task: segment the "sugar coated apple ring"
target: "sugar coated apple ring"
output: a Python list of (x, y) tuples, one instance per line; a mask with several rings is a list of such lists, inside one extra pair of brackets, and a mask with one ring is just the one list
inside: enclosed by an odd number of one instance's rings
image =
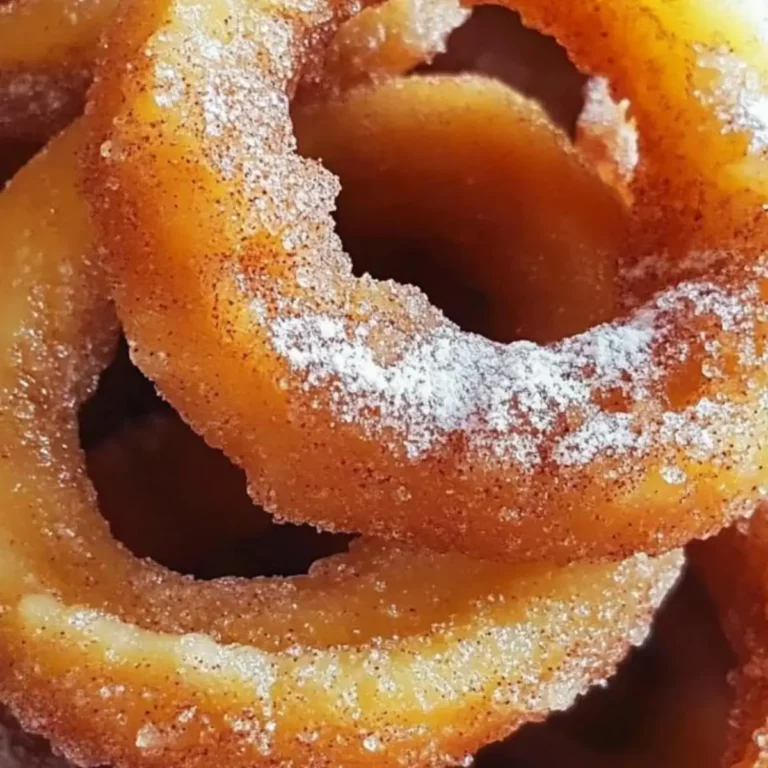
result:
[(4, 500), (0, 526), (0, 695), (26, 728), (49, 737), (57, 749), (81, 765), (210, 767), (212, 757), (227, 765), (446, 765), (551, 709), (567, 706), (582, 689), (609, 673), (631, 643), (643, 640), (654, 610), (680, 570), (679, 552), (653, 559), (639, 554), (619, 564), (503, 565), (368, 541), (337, 557), (319, 561), (306, 577), (198, 582), (131, 555), (113, 539), (98, 511), (78, 446), (76, 408), (90, 392), (113, 347), (116, 331), (104, 274), (97, 259), (84, 204), (78, 194), (77, 152), (83, 137), (77, 125), (22, 171), (0, 197), (0, 223), (9, 236), (1, 263), (3, 353), (0, 365), (0, 430), (3, 446), (0, 480)]
[[(90, 175), (91, 196), (116, 285), (116, 300), (138, 363), (190, 424), (247, 470), (252, 494), (270, 511), (285, 518), (486, 556), (568, 559), (667, 550), (695, 536), (706, 536), (753, 507), (765, 478), (768, 410), (760, 407), (765, 387), (765, 276), (752, 250), (712, 259), (734, 245), (731, 229), (709, 239), (710, 259), (696, 260), (695, 278), (673, 284), (624, 318), (544, 347), (522, 341), (503, 346), (460, 330), (411, 287), (353, 277), (329, 217), (339, 186), (322, 165), (297, 156), (288, 106), (299, 75), (321, 58), (324, 42), (352, 8), (323, 0), (299, 8), (289, 0), (257, 8), (241, 0), (200, 3), (141, 0), (127, 8), (111, 34), (94, 97), (95, 127)], [(552, 2), (515, 2), (528, 21), (560, 35), (583, 68), (602, 69), (631, 100), (647, 155), (641, 176), (658, 192), (673, 177), (699, 186), (703, 213), (727, 225), (737, 215), (756, 246), (764, 212), (753, 207), (762, 181), (742, 172), (763, 160), (749, 150), (758, 133), (722, 122), (730, 103), (720, 90), (695, 95), (679, 88), (681, 77), (710, 71), (689, 51), (721, 37), (731, 42), (736, 59), (751, 67), (757, 54), (743, 13), (718, 26), (712, 3), (676, 2), (677, 16), (666, 3)], [(736, 195), (716, 156), (752, 185)], [(679, 168), (666, 164), (674, 150), (680, 154)], [(669, 135), (657, 137), (661, 112)], [(670, 261), (683, 240), (669, 241)], [(623, 55), (636, 50), (637, 67)], [(659, 44), (649, 44), (650, 22)]]

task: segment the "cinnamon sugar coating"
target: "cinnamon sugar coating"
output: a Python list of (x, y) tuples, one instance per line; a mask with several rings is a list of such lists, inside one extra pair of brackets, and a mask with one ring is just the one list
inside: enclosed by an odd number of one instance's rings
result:
[[(309, 2), (274, 4), (133, 1), (113, 34), (89, 122), (88, 186), (107, 249), (97, 252), (82, 199), (76, 158), (83, 128), (77, 126), (23, 172), (0, 199), (0, 220), (11, 235), (1, 283), (5, 362), (0, 362), (0, 433), (7, 448), (0, 470), (6, 502), (0, 522), (0, 692), (25, 723), (81, 764), (207, 768), (215, 760), (240, 765), (447, 765), (464, 760), (477, 746), (561, 707), (610, 673), (629, 645), (643, 641), (653, 612), (680, 571), (680, 553), (558, 566), (523, 562), (544, 555), (563, 560), (614, 556), (642, 547), (661, 551), (749, 512), (764, 492), (766, 270), (761, 261), (760, 179), (733, 194), (730, 173), (743, 179), (763, 161), (749, 44), (735, 45), (718, 73), (743, 83), (738, 100), (714, 77), (692, 95), (709, 117), (699, 127), (724, 167), (686, 155), (687, 147), (657, 139), (634, 181), (635, 217), (621, 258), (624, 316), (561, 340), (501, 344), (458, 329), (413, 288), (353, 276), (329, 220), (337, 185), (325, 168), (296, 154), (288, 104), (300, 77), (318, 66), (336, 25), (357, 8)], [(406, 538), (406, 543), (364, 541), (299, 578), (198, 583), (131, 556), (113, 540), (97, 512), (77, 445), (75, 414), (109, 355), (116, 333), (104, 263), (118, 278), (118, 303), (139, 360), (192, 422), (246, 466), (254, 495), (279, 513)], [(341, 96), (324, 108), (342, 110), (366, 93), (371, 121), (396, 117), (396, 99), (415, 92), (407, 117), (428, 118), (430, 80), (405, 86), (396, 81)], [(483, 125), (471, 80), (438, 82), (462, 110), (444, 120), (455, 139)], [(544, 127), (528, 136), (553, 148), (597, 209), (624, 211)], [(503, 564), (414, 548), (420, 542), (508, 557)], [(672, 99), (682, 121), (699, 114), (679, 97), (672, 74), (652, 93)], [(566, 20), (587, 12), (609, 26), (615, 12), (603, 3), (560, 8)], [(591, 252), (605, 231), (589, 227), (579, 244)], [(660, 3), (640, 3), (656, 25), (667, 21)], [(706, 12), (687, 31), (709, 41)], [(654, 125), (655, 111), (638, 109), (641, 133)], [(665, 183), (677, 193), (668, 209), (659, 205)], [(538, 22), (551, 29), (545, 3), (537, 3)]]

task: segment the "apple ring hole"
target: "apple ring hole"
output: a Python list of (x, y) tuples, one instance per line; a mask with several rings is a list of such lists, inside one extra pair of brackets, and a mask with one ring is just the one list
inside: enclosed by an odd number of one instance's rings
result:
[(616, 317), (618, 303), (616, 261), (625, 219), (623, 204), (574, 150), (567, 136), (551, 122), (539, 105), (496, 81), (478, 75), (421, 75), (353, 89), (336, 100), (299, 107), (293, 114), (299, 150), (306, 156), (318, 159), (340, 179), (341, 190), (337, 200), (336, 227), (356, 273), (420, 287), (433, 303), (461, 328), (503, 343), (523, 339), (544, 343), (558, 341)]
[[(502, 8), (481, 7), (451, 37), (447, 51), (430, 66), (419, 68), (413, 76), (423, 75), (439, 89), (437, 73), (453, 79), (446, 98), (428, 94), (424, 105), (409, 112), (408, 95), (387, 94), (387, 88), (361, 88), (338, 107), (323, 105), (310, 110), (311, 120), (294, 113), (299, 150), (320, 160), (341, 179), (336, 215), (337, 230), (353, 262), (353, 273), (418, 286), (443, 313), (463, 329), (503, 343), (523, 338), (546, 343), (577, 333), (614, 316), (611, 247), (615, 228), (602, 226), (606, 219), (619, 218), (601, 188), (593, 192), (599, 213), (587, 212), (580, 193), (546, 194), (542, 189), (562, 168), (571, 179), (577, 176), (575, 154), (563, 159), (571, 144), (559, 130), (571, 133), (583, 104), (584, 77), (570, 62), (564, 49), (554, 40), (524, 26), (518, 14)], [(492, 79), (531, 99), (488, 99), (500, 89), (481, 85), (484, 78)], [(526, 157), (530, 134), (540, 139), (538, 156)], [(550, 222), (541, 221), (540, 210), (557, 211)], [(472, 72), (477, 77), (462, 84), (455, 76)], [(478, 136), (483, 135), (488, 151), (479, 151)], [(488, 136), (488, 123), (500, 126), (496, 134)], [(547, 119), (560, 127), (541, 128)], [(364, 123), (356, 128), (348, 123), (357, 119)]]
[(100, 512), (110, 525), (113, 536), (137, 556), (151, 559), (172, 570), (206, 580), (227, 576), (285, 576), (305, 574), (316, 560), (346, 550), (351, 537), (321, 532), (308, 525), (278, 524), (248, 497), (244, 473), (219, 451), (210, 447), (157, 395), (151, 382), (131, 363), (125, 341), (121, 340), (115, 359), (103, 374), (97, 391), (82, 407), (79, 416), (81, 444), (86, 452), (87, 469), (98, 495)]
[(571, 61), (566, 50), (555, 38), (525, 26), (518, 12), (504, 7), (487, 5), (474, 8), (469, 18), (449, 36), (445, 53), (439, 55), (428, 65), (418, 68), (417, 72), (475, 72), (501, 81), (522, 94), (539, 102), (553, 121), (573, 138), (577, 122), (585, 103), (584, 89), (588, 79)]

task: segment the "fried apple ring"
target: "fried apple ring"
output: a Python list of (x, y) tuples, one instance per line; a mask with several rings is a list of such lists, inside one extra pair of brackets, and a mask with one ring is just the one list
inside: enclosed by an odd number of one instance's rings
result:
[(0, 137), (31, 138), (46, 138), (65, 126), (82, 110), (86, 88), (89, 83), (98, 37), (113, 12), (118, 0), (6, 0), (0, 7)]
[[(694, 536), (706, 536), (753, 507), (765, 477), (768, 410), (760, 407), (765, 387), (765, 281), (752, 256), (698, 268), (699, 279), (674, 284), (627, 317), (545, 347), (522, 341), (503, 346), (459, 330), (412, 287), (353, 277), (329, 216), (339, 185), (324, 168), (297, 155), (287, 106), (299, 75), (318, 58), (334, 27), (351, 9), (321, 0), (302, 12), (287, 0), (260, 11), (239, 0), (202, 7), (142, 0), (126, 7), (111, 36), (94, 95), (95, 120), (89, 187), (116, 288), (117, 304), (138, 364), (189, 423), (246, 470), (254, 498), (280, 517), (486, 556), (570, 559), (670, 549)], [(679, 78), (701, 74), (673, 14), (651, 0), (620, 9), (610, 2), (549, 3), (531, 0), (514, 4), (533, 22), (560, 35), (584, 68), (604, 69), (632, 100), (640, 131), (653, 137), (641, 174), (658, 192), (671, 176), (704, 187), (702, 202), (719, 200), (753, 232), (755, 185), (734, 196), (724, 173), (714, 174), (711, 161), (754, 163), (745, 134), (724, 132), (721, 116), (729, 102), (679, 91)], [(751, 61), (755, 49), (739, 37), (745, 20), (735, 17), (719, 32)], [(716, 21), (709, 4), (689, 31), (705, 44)], [(669, 32), (658, 46), (648, 45), (648, 15)], [(660, 114), (676, 128), (656, 139)], [(625, 64), (626, 50), (639, 51), (639, 66)], [(691, 141), (689, 111), (701, 119)], [(656, 77), (662, 62), (672, 67), (669, 77)], [(677, 146), (680, 167), (665, 165)], [(709, 244), (733, 243), (729, 231)], [(691, 0), (675, 6), (693, 14)]]
[(320, 561), (306, 577), (198, 582), (134, 557), (114, 541), (98, 512), (77, 445), (76, 409), (90, 391), (114, 344), (115, 330), (104, 276), (94, 256), (84, 203), (78, 196), (77, 155), (80, 127), (69, 131), (22, 171), (0, 197), (0, 223), (11, 239), (0, 263), (4, 344), (0, 373), (3, 504), (0, 529), (0, 696), (27, 729), (44, 734), (67, 757), (83, 765), (208, 767), (212, 758), (230, 765), (448, 765), (528, 720), (568, 705), (583, 688), (609, 674), (630, 643), (643, 641), (653, 612), (680, 570), (680, 552), (653, 559), (641, 554), (619, 564), (505, 565), (366, 541), (356, 544), (349, 553)]

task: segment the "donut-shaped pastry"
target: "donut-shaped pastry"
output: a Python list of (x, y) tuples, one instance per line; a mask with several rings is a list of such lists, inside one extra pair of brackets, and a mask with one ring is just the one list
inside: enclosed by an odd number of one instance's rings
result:
[(443, 766), (463, 760), (480, 746), (553, 709), (566, 707), (580, 691), (609, 674), (631, 644), (644, 639), (652, 614), (680, 570), (679, 551), (654, 559), (640, 553), (621, 563), (554, 566), (484, 562), (368, 540), (357, 543), (348, 553), (318, 562), (306, 577), (198, 582), (131, 555), (112, 538), (98, 511), (78, 444), (76, 410), (91, 391), (114, 346), (116, 330), (107, 284), (79, 188), (77, 155), (83, 126), (74, 126), (29, 164), (0, 196), (0, 228), (9, 235), (1, 261), (2, 353), (0, 360), (0, 494), (0, 696), (26, 728), (50, 738), (56, 749), (80, 765), (209, 768), (212, 761), (233, 766), (300, 765)]
[[(707, 536), (754, 507), (766, 474), (765, 268), (754, 253), (764, 239), (760, 139), (759, 125), (738, 119), (748, 91), (737, 81), (725, 92), (709, 51), (717, 43), (730, 46), (732, 66), (760, 73), (763, 63), (746, 10), (736, 10), (723, 23), (721, 3), (646, 1), (634, 3), (517, 1), (513, 4), (530, 22), (559, 36), (581, 67), (609, 76), (618, 94), (631, 100), (642, 140), (633, 231), (621, 254), (622, 269), (643, 263), (650, 242), (665, 278), (635, 276), (622, 305), (660, 285), (662, 290), (616, 320), (544, 346), (522, 340), (503, 345), (458, 328), (413, 287), (354, 276), (330, 218), (339, 184), (325, 168), (297, 155), (288, 105), (300, 74), (316, 65), (336, 24), (353, 12), (344, 3), (319, 0), (303, 11), (287, 0), (259, 10), (240, 0), (204, 6), (141, 0), (126, 7), (110, 35), (94, 98), (89, 190), (121, 316), (138, 364), (190, 424), (247, 471), (252, 496), (278, 517), (338, 530), (354, 530), (487, 557), (575, 559), (667, 550), (695, 536)], [(477, 124), (478, 152), (486, 126)]]

